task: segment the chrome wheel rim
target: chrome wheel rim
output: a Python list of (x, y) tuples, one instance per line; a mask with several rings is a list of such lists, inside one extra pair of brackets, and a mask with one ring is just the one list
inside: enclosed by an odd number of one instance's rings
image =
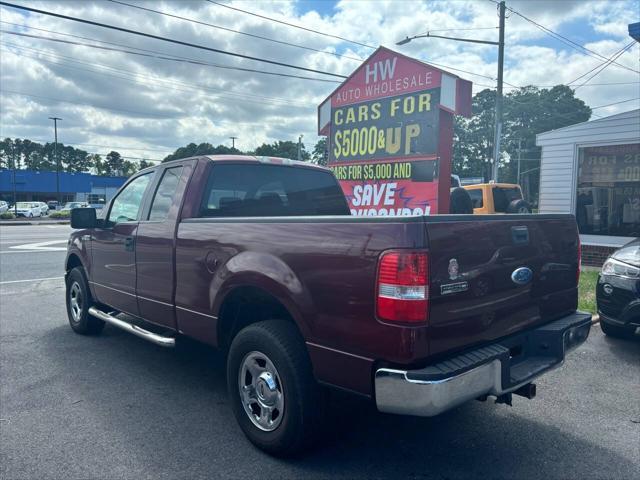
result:
[(81, 317), (83, 304), (82, 293), (79, 283), (74, 281), (70, 288), (69, 295), (70, 306), (71, 314), (73, 319), (76, 323), (80, 321)]
[(529, 211), (527, 207), (521, 207), (518, 209), (518, 213), (522, 214), (526, 214), (530, 212)]
[(285, 406), (284, 390), (278, 373), (274, 365), (266, 355), (260, 352), (253, 351), (244, 356), (239, 370), (238, 383), (240, 398), (245, 412), (253, 424), (262, 431), (273, 431), (279, 426), (282, 420)]

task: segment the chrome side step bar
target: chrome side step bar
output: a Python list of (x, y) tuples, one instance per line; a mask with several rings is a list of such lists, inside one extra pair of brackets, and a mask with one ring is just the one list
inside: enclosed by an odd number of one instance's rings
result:
[(92, 306), (88, 309), (89, 314), (114, 326), (160, 346), (170, 348), (175, 346), (175, 338), (162, 336), (144, 329), (138, 326), (119, 319)]

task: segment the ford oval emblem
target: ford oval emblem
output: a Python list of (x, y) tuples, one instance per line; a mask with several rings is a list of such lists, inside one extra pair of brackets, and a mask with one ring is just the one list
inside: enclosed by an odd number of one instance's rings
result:
[(520, 267), (513, 271), (511, 278), (513, 282), (519, 285), (525, 285), (530, 283), (533, 277), (533, 273), (531, 269), (527, 267)]

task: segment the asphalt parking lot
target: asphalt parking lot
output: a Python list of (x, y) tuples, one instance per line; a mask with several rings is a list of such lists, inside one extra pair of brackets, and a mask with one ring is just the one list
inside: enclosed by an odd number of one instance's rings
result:
[(318, 449), (294, 460), (273, 459), (252, 447), (238, 428), (226, 400), (223, 359), (210, 349), (193, 343), (187, 349), (166, 350), (108, 326), (100, 338), (75, 335), (67, 325), (62, 274), (65, 242), (69, 226), (16, 226), (0, 228), (0, 471), (2, 479), (36, 479), (247, 478), (462, 478), (628, 479), (640, 477), (640, 342), (606, 338), (595, 325), (586, 344), (571, 355), (563, 367), (538, 380), (538, 397), (530, 401), (516, 396), (513, 407), (474, 401), (431, 420), (379, 414), (373, 406), (353, 399), (334, 398), (327, 437)]

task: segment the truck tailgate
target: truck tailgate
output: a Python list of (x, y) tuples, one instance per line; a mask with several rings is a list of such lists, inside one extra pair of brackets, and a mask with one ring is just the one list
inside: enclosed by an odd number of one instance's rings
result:
[(570, 215), (475, 215), (469, 216), (425, 217), (430, 257), (430, 308), (428, 334), (430, 355), (458, 350), (504, 337), (527, 328), (547, 322), (573, 311), (577, 308), (578, 238), (574, 217)]

